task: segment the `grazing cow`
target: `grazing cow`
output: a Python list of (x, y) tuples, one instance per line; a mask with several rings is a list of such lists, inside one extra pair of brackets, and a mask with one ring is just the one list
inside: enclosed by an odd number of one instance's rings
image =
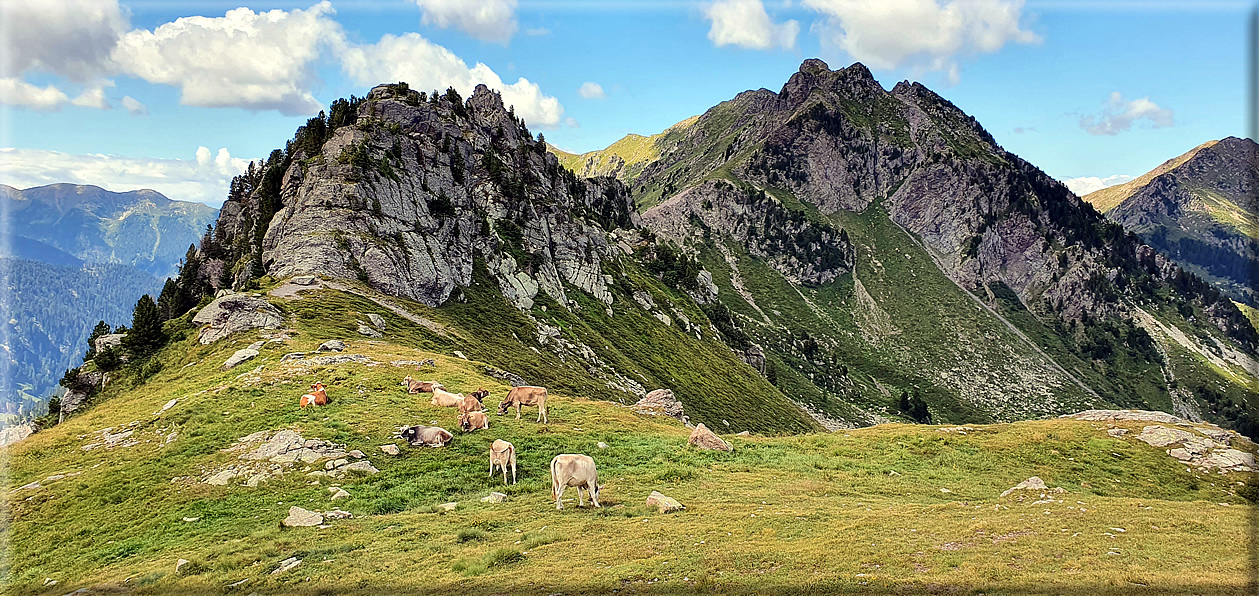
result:
[(473, 393), (466, 396), (459, 402), (458, 407), (460, 414), (471, 412), (481, 412), (485, 410), (481, 402), (476, 395), (476, 393)]
[(433, 389), (433, 397), (430, 402), (432, 406), (447, 407), (457, 407), (464, 398), (463, 394), (456, 394), (450, 393), (440, 388)]
[(452, 440), (453, 434), (440, 427), (434, 427), (419, 425), (404, 428), (400, 433), (400, 437), (408, 441), (412, 446), (443, 447)]
[(528, 386), (519, 386), (510, 390), (506, 397), (500, 404), (498, 414), (503, 415), (514, 405), (517, 412), (517, 419), (521, 419), (521, 406), (539, 406), (538, 422), (549, 423), (546, 410), (547, 391), (544, 387)]
[(408, 394), (430, 393), (437, 388), (443, 388), (443, 385), (434, 381), (418, 381), (408, 376), (402, 381), (401, 385), (407, 388)]
[(512, 473), (512, 484), (516, 484), (516, 452), (513, 444), (500, 439), (496, 439), (491, 446), (489, 452), (490, 462), (489, 475), (491, 478), (494, 474), (494, 468), (497, 464), (503, 472), (504, 484), (507, 484), (507, 466), (510, 465)]
[(304, 408), (310, 405), (326, 405), (330, 403), (330, 398), (326, 395), (325, 385), (317, 381), (316, 383), (311, 385), (312, 392), (308, 394), (303, 395), (300, 400), (300, 406)]
[(589, 456), (577, 454), (561, 454), (553, 458), (550, 464), (552, 491), (552, 497), (556, 500), (557, 510), (563, 509), (561, 498), (566, 487), (573, 486), (577, 488), (579, 500), (579, 507), (583, 505), (581, 490), (585, 489), (595, 507), (601, 507), (597, 500), (599, 492), (602, 486), (598, 485), (596, 466), (594, 460)]
[(460, 428), (465, 432), (469, 432), (473, 430), (485, 429), (489, 429), (488, 417), (480, 411), (462, 412), (459, 417)]

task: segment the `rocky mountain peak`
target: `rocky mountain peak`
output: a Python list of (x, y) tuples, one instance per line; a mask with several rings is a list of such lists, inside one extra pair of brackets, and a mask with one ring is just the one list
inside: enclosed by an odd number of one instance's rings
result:
[(797, 73), (793, 74), (779, 93), (780, 99), (793, 109), (807, 102), (815, 90), (834, 93), (844, 98), (859, 101), (871, 99), (885, 93), (868, 69), (860, 61), (842, 69), (833, 71), (821, 60), (813, 58), (804, 61)]

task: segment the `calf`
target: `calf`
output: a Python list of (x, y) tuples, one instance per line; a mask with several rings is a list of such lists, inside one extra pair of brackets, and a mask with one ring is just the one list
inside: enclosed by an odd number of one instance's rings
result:
[(496, 439), (491, 446), (489, 450), (490, 465), (489, 472), (491, 478), (494, 474), (494, 469), (497, 464), (503, 472), (504, 484), (507, 484), (507, 466), (510, 465), (512, 473), (512, 484), (516, 484), (516, 452), (513, 444), (500, 439)]
[(464, 398), (457, 404), (460, 414), (470, 412), (480, 412), (484, 411), (484, 407), (475, 392), (463, 397)]
[(418, 381), (409, 376), (402, 381), (401, 385), (407, 388), (408, 394), (415, 394), (429, 392), (433, 392), (434, 389), (444, 387), (440, 383), (433, 381)]
[(434, 427), (419, 425), (403, 428), (399, 436), (408, 441), (412, 446), (443, 447), (449, 443), (453, 438), (453, 434), (440, 427)]
[(512, 388), (500, 404), (498, 414), (503, 416), (513, 405), (517, 410), (517, 419), (521, 419), (521, 406), (529, 406), (538, 405), (539, 411), (538, 422), (550, 423), (546, 412), (547, 391), (544, 387), (528, 386), (521, 386)]
[(488, 417), (483, 413), (475, 410), (471, 412), (462, 412), (459, 417), (460, 428), (465, 432), (469, 432), (473, 430), (488, 429)]
[(432, 406), (447, 407), (456, 407), (465, 397), (461, 394), (456, 394), (450, 393), (440, 388), (434, 388), (433, 392), (433, 396), (430, 402)]
[(582, 490), (585, 489), (595, 507), (600, 507), (597, 500), (599, 492), (602, 486), (598, 485), (597, 471), (594, 460), (589, 456), (577, 454), (562, 454), (554, 457), (550, 464), (552, 491), (552, 497), (556, 500), (557, 510), (563, 509), (561, 498), (566, 487), (573, 486), (577, 488), (580, 507), (584, 504), (582, 498)]
[(300, 406), (304, 408), (310, 405), (326, 405), (330, 403), (330, 398), (326, 395), (325, 385), (317, 381), (316, 383), (311, 385), (312, 392), (302, 396), (300, 400)]

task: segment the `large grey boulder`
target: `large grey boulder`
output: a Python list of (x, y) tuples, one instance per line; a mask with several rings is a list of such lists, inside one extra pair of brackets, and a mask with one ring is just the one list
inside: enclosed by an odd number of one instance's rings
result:
[(668, 389), (658, 389), (649, 393), (632, 406), (634, 410), (640, 413), (651, 415), (663, 415), (672, 417), (684, 421), (683, 405), (676, 399), (672, 390)]
[(206, 306), (193, 318), (193, 322), (204, 326), (199, 333), (199, 341), (203, 344), (209, 344), (237, 332), (256, 328), (273, 329), (281, 327), (284, 322), (282, 314), (267, 301), (242, 294), (230, 294), (217, 299)]
[(120, 334), (108, 334), (98, 337), (95, 341), (94, 346), (97, 352), (101, 352), (109, 348), (116, 348), (121, 346), (122, 340), (126, 335), (124, 332)]
[(223, 369), (226, 370), (231, 369), (238, 365), (259, 355), (259, 351), (256, 349), (246, 348), (237, 351), (224, 362)]
[(1155, 447), (1165, 447), (1194, 438), (1193, 434), (1183, 430), (1169, 428), (1157, 425), (1150, 425), (1144, 427), (1140, 435), (1137, 436), (1138, 439)]
[(287, 517), (280, 523), (285, 527), (304, 527), (317, 526), (322, 524), (324, 520), (322, 514), (295, 506), (291, 506)]
[(701, 449), (712, 450), (718, 450), (728, 452), (733, 451), (733, 447), (710, 430), (701, 422), (693, 431), (689, 437), (687, 443)]

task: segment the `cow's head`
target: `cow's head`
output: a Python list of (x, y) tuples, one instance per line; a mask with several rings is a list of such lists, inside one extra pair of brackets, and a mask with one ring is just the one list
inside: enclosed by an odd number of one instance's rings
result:
[(459, 423), (461, 430), (465, 432), (469, 432), (472, 428), (471, 419), (470, 413), (466, 412), (462, 412), (459, 417)]
[(408, 443), (414, 444), (419, 441), (419, 433), (423, 426), (413, 426), (402, 429), (399, 437), (410, 442)]
[(498, 410), (498, 415), (503, 415), (507, 413), (510, 408), (511, 404), (506, 400), (500, 403)]
[(470, 396), (478, 399), (479, 400), (483, 400), (489, 396), (489, 392), (483, 388), (482, 388), (470, 393)]
[(407, 375), (401, 383), (402, 386), (405, 386), (409, 387), (413, 380), (412, 376)]
[(311, 389), (316, 392), (325, 390), (325, 385), (320, 382), (317, 382), (311, 385)]

